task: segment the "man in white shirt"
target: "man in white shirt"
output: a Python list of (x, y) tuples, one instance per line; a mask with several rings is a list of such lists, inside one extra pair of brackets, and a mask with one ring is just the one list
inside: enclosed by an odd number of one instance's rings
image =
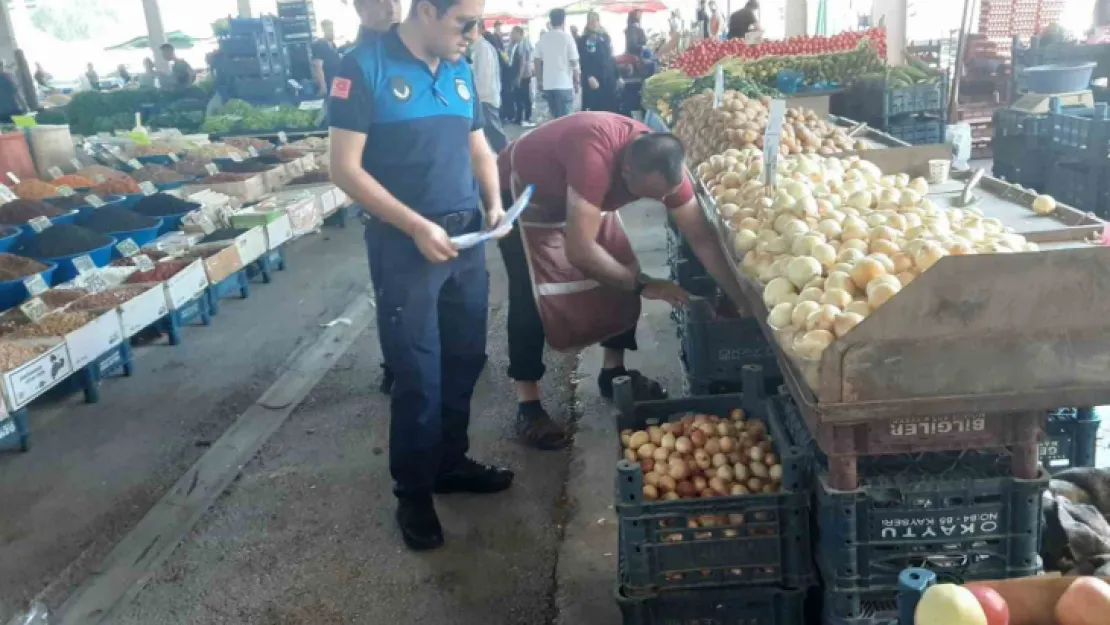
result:
[(468, 35), (470, 39), (470, 55), (475, 86), (484, 117), (483, 130), (488, 142), (495, 153), (499, 153), (508, 143), (500, 119), (501, 95), (501, 69), (499, 51), (487, 40), (480, 28), (473, 28)]
[(572, 113), (574, 98), (580, 87), (579, 57), (576, 43), (571, 35), (564, 30), (566, 15), (565, 10), (559, 8), (551, 11), (550, 16), (551, 29), (542, 35), (535, 49), (534, 56), (538, 90), (542, 92), (554, 119)]

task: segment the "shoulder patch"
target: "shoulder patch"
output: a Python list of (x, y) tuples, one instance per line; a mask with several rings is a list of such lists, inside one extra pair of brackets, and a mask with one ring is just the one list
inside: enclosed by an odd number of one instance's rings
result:
[(330, 93), (331, 97), (345, 100), (349, 98), (352, 85), (352, 81), (350, 79), (341, 77), (335, 77), (333, 80), (332, 87)]

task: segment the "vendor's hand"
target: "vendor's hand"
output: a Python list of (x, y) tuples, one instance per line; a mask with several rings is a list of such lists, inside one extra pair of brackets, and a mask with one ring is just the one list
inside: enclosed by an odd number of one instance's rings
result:
[(512, 228), (511, 224), (505, 223), (501, 223), (507, 221), (505, 217), (506, 213), (502, 207), (496, 206), (486, 211), (486, 229), (491, 232), (494, 238), (499, 239), (509, 234)]
[(654, 279), (647, 282), (643, 289), (641, 294), (643, 298), (654, 300), (660, 300), (665, 301), (675, 307), (685, 307), (689, 305), (689, 296), (687, 292), (679, 286), (673, 282), (665, 280), (656, 280)]
[(412, 237), (420, 252), (432, 263), (443, 263), (456, 257), (458, 253), (446, 232), (443, 228), (431, 221), (426, 221), (413, 233)]
[(587, 80), (589, 87), (593, 90), (598, 90), (600, 85), (596, 77), (590, 76)]

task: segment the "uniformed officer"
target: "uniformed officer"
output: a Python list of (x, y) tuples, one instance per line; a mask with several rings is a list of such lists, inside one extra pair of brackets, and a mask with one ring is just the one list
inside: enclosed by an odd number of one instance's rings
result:
[(344, 59), (330, 91), (332, 177), (371, 217), (365, 231), (377, 304), (377, 316), (384, 356), (396, 375), (391, 399), (390, 468), (399, 502), (396, 515), (405, 543), (412, 549), (433, 549), (443, 544), (442, 530), (433, 505), (432, 494), (454, 492), (493, 493), (510, 487), (514, 475), (507, 469), (480, 464), (467, 457), (470, 402), (474, 387), (485, 364), (488, 280), (482, 247), (457, 251), (449, 238), (482, 229), (479, 190), (488, 228), (503, 220), (496, 159), (485, 140), (480, 108), (468, 65), (461, 58), (484, 10), (484, 0), (415, 0), (405, 21), (379, 37), (363, 39)]

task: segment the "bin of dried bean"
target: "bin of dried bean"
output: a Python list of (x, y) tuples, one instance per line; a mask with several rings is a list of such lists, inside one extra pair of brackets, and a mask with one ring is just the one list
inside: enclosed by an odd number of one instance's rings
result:
[(22, 225), (35, 218), (40, 217), (53, 218), (63, 216), (66, 212), (46, 202), (33, 199), (16, 199), (0, 206), (0, 224), (11, 225)]
[(48, 265), (42, 263), (31, 258), (7, 253), (0, 253), (0, 282), (6, 282), (23, 279), (34, 274), (40, 273), (48, 269)]
[(20, 241), (12, 250), (14, 254), (40, 259), (56, 258), (82, 254), (109, 245), (113, 239), (109, 236), (80, 226), (69, 224), (58, 224), (39, 233)]
[(107, 205), (78, 218), (76, 223), (81, 226), (100, 233), (110, 234), (136, 231), (155, 227), (160, 224), (158, 218), (142, 215), (127, 209)]
[(57, 186), (37, 179), (23, 179), (12, 187), (13, 192), (22, 199), (40, 199), (57, 195)]
[(184, 176), (197, 177), (209, 175), (206, 168), (213, 160), (206, 158), (187, 158), (173, 165), (173, 169)]
[(83, 289), (57, 288), (43, 292), (38, 297), (47, 305), (48, 309), (54, 309), (63, 308), (89, 294), (91, 292)]
[(29, 362), (35, 358), (45, 353), (56, 346), (58, 342), (22, 342), (16, 343), (4, 341), (0, 343), (0, 371), (9, 372)]
[(176, 260), (157, 262), (154, 269), (147, 271), (137, 271), (129, 276), (124, 284), (134, 284), (150, 282), (161, 282), (167, 280), (189, 266), (190, 262)]
[(226, 144), (245, 151), (252, 147), (259, 151), (267, 150), (273, 147), (273, 144), (265, 140), (253, 137), (227, 137), (223, 139)]
[(68, 174), (54, 179), (51, 183), (56, 186), (67, 186), (73, 189), (92, 187), (95, 183), (93, 179), (83, 176), (75, 174)]
[(75, 173), (96, 182), (97, 178), (101, 177), (105, 179), (127, 178), (127, 175), (120, 171), (100, 164), (93, 164), (82, 168)]
[(139, 214), (154, 217), (161, 217), (185, 214), (201, 207), (200, 203), (190, 202), (166, 193), (156, 193), (139, 200), (131, 210)]
[(132, 177), (140, 182), (149, 182), (157, 184), (164, 183), (178, 182), (186, 180), (186, 177), (168, 167), (156, 164), (146, 164), (144, 167), (131, 173)]
[(27, 323), (15, 329), (6, 337), (12, 340), (50, 337), (55, 336), (64, 336), (88, 324), (96, 318), (96, 314), (85, 311), (71, 312), (58, 311), (48, 314), (35, 323)]
[(92, 188), (91, 192), (102, 197), (108, 195), (124, 195), (137, 194), (141, 193), (141, 189), (136, 181), (129, 177), (109, 179), (96, 185)]
[[(158, 261), (169, 256), (167, 253), (157, 250), (142, 250), (142, 254), (147, 256), (151, 261)], [(127, 257), (114, 259), (110, 264), (112, 267), (130, 267), (135, 266), (135, 264), (132, 257)]]
[(147, 291), (150, 287), (144, 286), (123, 286), (88, 295), (74, 302), (67, 307), (66, 311), (94, 311), (114, 308)]

